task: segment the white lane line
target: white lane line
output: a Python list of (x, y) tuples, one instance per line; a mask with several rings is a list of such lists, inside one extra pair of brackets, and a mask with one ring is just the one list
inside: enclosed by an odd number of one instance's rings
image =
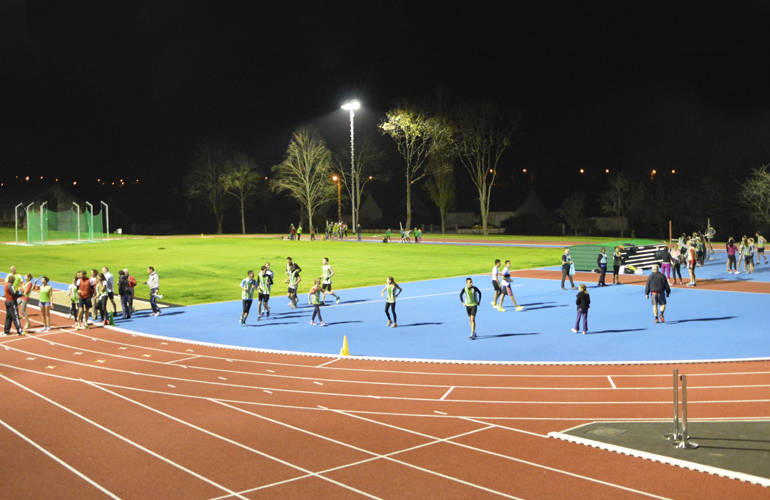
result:
[(165, 364), (173, 364), (179, 362), (190, 360), (200, 357), (201, 356), (195, 355), (193, 356), (188, 356), (183, 358), (165, 362)]
[(449, 388), (440, 399), (441, 400), (445, 400), (446, 397), (453, 391), (455, 387), (453, 386)]
[(41, 452), (67, 469), (71, 472), (96, 488), (107, 496), (114, 499), (119, 500), (119, 497), (87, 476), (34, 441), (19, 431), (0, 419), (0, 424), (23, 440), (37, 449)]
[[(475, 451), (520, 463), (534, 467), (592, 482), (646, 496), (663, 500), (671, 500), (666, 497), (663, 497), (650, 493), (601, 480), (580, 474), (567, 471), (519, 458), (498, 453), (451, 440), (447, 440), (446, 443)], [(437, 439), (437, 437), (420, 432), (367, 418), (342, 411), (332, 410), (338, 413), (354, 418), (359, 419), (402, 431), (424, 437), (430, 439)]]
[[(434, 414), (395, 412), (388, 412), (368, 410), (344, 410), (336, 409), (333, 411), (345, 411), (352, 414), (392, 416), (400, 416), (427, 418), (470, 418), (501, 421), (574, 421), (581, 422), (592, 421), (615, 422), (670, 422), (671, 418), (589, 416), (585, 417), (538, 417), (474, 415), (464, 415), (442, 416)], [(210, 397), (181, 393), (176, 393), (95, 381), (89, 382), (100, 386), (146, 393), (195, 399), (210, 400)], [(319, 411), (330, 409), (322, 405), (310, 406), (292, 405), (218, 398), (219, 401), (235, 404), (243, 404), (253, 406)], [(728, 416), (691, 418), (690, 421), (765, 421), (770, 421), (770, 415), (759, 415), (747, 416)], [(25, 368), (0, 362), (0, 366), (38, 375), (79, 382), (84, 379), (69, 377)]]
[(612, 387), (612, 389), (616, 389), (616, 386), (613, 380), (612, 381), (612, 377), (608, 375), (607, 378)]
[(153, 451), (106, 427), (55, 401), (29, 388), (24, 385), (9, 378), (0, 373), (1, 378), (32, 394), (49, 403), (61, 409), (105, 432), (168, 464), (185, 472), (192, 476), (213, 486), (219, 489), (244, 500), (248, 500), (247, 499), (226, 487), (215, 482)]
[(330, 360), (316, 366), (316, 368), (320, 368), (331, 364), (339, 360), (341, 358), (335, 358), (331, 360)]
[(467, 417), (460, 417), (461, 419), (469, 421), (480, 424), (485, 424), (494, 426), (494, 427), (508, 430), (538, 437), (545, 438), (549, 437), (546, 435), (512, 427), (499, 424), (495, 424), (481, 420), (476, 419)]
[[(105, 392), (160, 415), (171, 420), (238, 447), (304, 473), (309, 474), (370, 498), (379, 498), (341, 482), (325, 477), (319, 475), (307, 469), (238, 442), (176, 417), (138, 401), (85, 380), (81, 380), (83, 383)], [(235, 492), (227, 491), (232, 495), (238, 495)]]
[[(429, 469), (425, 468), (394, 458), (391, 456), (381, 454), (347, 443), (271, 418), (230, 405), (218, 400), (212, 399), (210, 401), (232, 409), (300, 432), (370, 455), (388, 460), (420, 471), (482, 490), (508, 498), (518, 498), (511, 495), (473, 483)], [(465, 433), (454, 437), (458, 437), (471, 434), (492, 428), (491, 424)], [(436, 442), (450, 442), (445, 438), (439, 438), (434, 436), (429, 439)], [(429, 443), (423, 443), (426, 447)]]

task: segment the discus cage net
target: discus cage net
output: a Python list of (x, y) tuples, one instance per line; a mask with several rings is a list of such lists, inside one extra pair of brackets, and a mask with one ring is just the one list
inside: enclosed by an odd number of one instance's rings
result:
[[(23, 207), (17, 205), (15, 213), (15, 239), (17, 244), (37, 245), (52, 244), (62, 244), (105, 240), (109, 240), (109, 205), (101, 201), (96, 211), (93, 204), (86, 202), (86, 208), (84, 212), (77, 203), (73, 202), (69, 209), (56, 211), (48, 209), (46, 201), (36, 207), (33, 202)], [(24, 221), (19, 225), (19, 210), (23, 209)], [(19, 229), (26, 230), (26, 238), (19, 234)]]

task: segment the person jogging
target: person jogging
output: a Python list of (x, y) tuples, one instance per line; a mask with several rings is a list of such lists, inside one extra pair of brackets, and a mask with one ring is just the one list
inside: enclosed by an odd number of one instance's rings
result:
[(477, 307), (481, 300), (482, 295), (480, 290), (475, 286), (473, 284), (472, 280), (469, 276), (466, 280), (465, 287), (460, 292), (460, 300), (466, 308), (466, 312), (469, 318), (471, 333), (469, 337), (472, 340), (476, 339), (476, 321)]
[(11, 335), (11, 326), (15, 326), (18, 335), (22, 336), (22, 330), (18, 316), (17, 305), (17, 300), (22, 294), (15, 289), (14, 285), (17, 280), (20, 280), (20, 276), (13, 274), (9, 274), (6, 278), (4, 287), (6, 314), (4, 331), (5, 335)]
[(39, 287), (39, 303), (43, 325), (42, 332), (49, 332), (51, 323), (50, 312), (52, 305), (52, 298), (53, 290), (49, 283), (49, 279), (46, 275), (41, 278), (41, 284)]
[(764, 259), (764, 263), (767, 264), (769, 259), (765, 256), (765, 246), (766, 240), (759, 232), (755, 233), (756, 239), (757, 264), (760, 264), (762, 259)]
[(501, 262), (500, 259), (495, 259), (493, 267), (491, 272), (493, 289), (494, 289), (494, 295), (493, 300), (491, 303), (492, 307), (500, 311), (501, 305), (498, 304), (498, 300), (502, 295), (502, 287), (500, 281), (500, 266)]
[(332, 277), (336, 274), (332, 267), (329, 263), (329, 259), (325, 256), (322, 260), (322, 279), (323, 303), (325, 306), (325, 298), (327, 294), (335, 297), (337, 305), (340, 303), (340, 297), (335, 294), (332, 290)]
[(285, 281), (288, 285), (287, 291), (287, 295), (289, 299), (289, 306), (296, 309), (298, 300), (297, 294), (297, 290), (298, 286), (301, 281), (301, 278), (299, 274), (299, 266), (292, 262), (288, 276), (288, 277)]
[(240, 318), (240, 326), (246, 326), (246, 321), (253, 301), (256, 284), (253, 270), (249, 270), (246, 277), (242, 280), (240, 284), (242, 300), (242, 312)]
[(598, 282), (598, 286), (606, 286), (605, 278), (607, 270), (608, 260), (606, 248), (602, 248), (600, 252), (597, 257), (597, 266), (599, 267), (600, 273)]
[(580, 284), (578, 293), (576, 297), (577, 315), (575, 325), (571, 330), (574, 333), (578, 333), (581, 317), (583, 321), (582, 335), (586, 335), (588, 330), (587, 321), (588, 323), (588, 310), (590, 306), (590, 297), (587, 291), (587, 286), (584, 284)]
[(270, 296), (272, 283), (273, 283), (272, 276), (272, 271), (269, 270), (269, 263), (267, 263), (261, 267), (259, 275), (257, 277), (258, 305), (258, 320), (262, 318), (263, 312), (266, 316), (270, 317), (270, 308), (268, 304)]
[[(401, 287), (397, 284), (392, 276), (387, 278), (385, 286), (381, 292), (381, 296), (385, 296), (385, 312), (387, 319), (387, 326), (394, 328), (397, 327), (396, 302), (396, 298), (400, 295), (402, 291)], [(392, 313), (392, 318), (389, 312), (389, 308)]]
[(157, 304), (157, 300), (162, 299), (162, 295), (159, 292), (159, 278), (158, 274), (153, 266), (148, 266), (147, 270), (148, 274), (148, 279), (145, 283), (150, 289), (150, 295), (149, 299), (152, 310), (151, 316), (160, 316), (161, 311)]
[(666, 308), (666, 299), (670, 294), (671, 290), (667, 278), (660, 272), (657, 264), (654, 264), (650, 275), (647, 280), (645, 288), (645, 296), (647, 300), (651, 298), (655, 323), (665, 323), (664, 314)]
[(562, 266), (561, 289), (565, 289), (564, 285), (566, 276), (568, 277), (571, 284), (572, 289), (576, 289), (572, 275), (573, 263), (569, 248), (565, 248), (563, 254), (561, 258)]
[(520, 311), (524, 310), (524, 306), (519, 306), (512, 291), (512, 281), (510, 270), (510, 260), (505, 260), (505, 266), (502, 271), (502, 296), (500, 300), (500, 307), (497, 309), (501, 312), (506, 312), (503, 306), (504, 298), (505, 296), (509, 296), (513, 304), (516, 311)]
[[(323, 291), (320, 278), (316, 278), (313, 285), (308, 293), (308, 303), (313, 304), (313, 312), (310, 323), (311, 326), (319, 325), (322, 326), (326, 326), (326, 324), (323, 320), (321, 314), (320, 307), (322, 299), (322, 293)], [(315, 322), (316, 316), (318, 319), (318, 323)]]

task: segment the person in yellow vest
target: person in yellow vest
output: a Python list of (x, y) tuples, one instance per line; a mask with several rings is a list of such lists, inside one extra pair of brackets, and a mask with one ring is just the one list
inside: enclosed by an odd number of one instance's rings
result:
[[(401, 287), (397, 284), (392, 276), (387, 278), (385, 287), (381, 290), (381, 296), (384, 296), (386, 300), (385, 309), (385, 313), (388, 319), (387, 326), (394, 328), (397, 327), (397, 319), (395, 306), (396, 304), (396, 298), (400, 295), (402, 291)], [(391, 316), (389, 312), (389, 308), (392, 313), (392, 322), (391, 320)]]
[[(322, 299), (321, 298), (322, 293), (321, 280), (320, 278), (316, 278), (313, 285), (308, 293), (308, 302), (312, 304), (314, 308), (310, 323), (310, 325), (316, 326), (314, 325), (326, 326), (326, 324), (323, 320), (321, 314), (320, 307)], [(315, 322), (316, 317), (318, 318), (319, 322)]]
[(481, 300), (481, 292), (477, 287), (473, 285), (472, 279), (468, 277), (464, 288), (460, 292), (460, 300), (466, 308), (466, 311), (469, 318), (471, 333), (469, 337), (472, 340), (476, 339), (476, 319), (477, 307)]
[(43, 322), (43, 332), (49, 332), (51, 323), (50, 312), (52, 305), (52, 300), (53, 290), (49, 283), (49, 280), (47, 276), (43, 276), (41, 280), (41, 284), (39, 287), (39, 302), (41, 314)]
[(325, 256), (322, 261), (322, 279), (323, 301), (324, 306), (325, 304), (325, 298), (327, 294), (336, 297), (336, 303), (339, 304), (341, 298), (332, 291), (332, 277), (336, 274), (332, 267), (329, 263), (329, 259)]

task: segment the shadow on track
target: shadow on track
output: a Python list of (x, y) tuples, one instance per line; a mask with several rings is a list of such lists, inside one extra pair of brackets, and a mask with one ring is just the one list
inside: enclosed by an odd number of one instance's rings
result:
[(634, 329), (609, 329), (594, 331), (588, 330), (587, 335), (601, 334), (616, 333), (622, 333), (642, 331), (646, 330), (646, 328), (636, 328)]
[(666, 321), (670, 324), (675, 324), (693, 322), (706, 322), (711, 321), (728, 320), (736, 318), (738, 316), (725, 316), (723, 317), (718, 317), (700, 318), (684, 319), (680, 320)]
[(437, 325), (441, 325), (444, 323), (442, 322), (417, 322), (419, 323), (404, 324), (398, 325), (398, 328), (414, 327), (421, 326)]

